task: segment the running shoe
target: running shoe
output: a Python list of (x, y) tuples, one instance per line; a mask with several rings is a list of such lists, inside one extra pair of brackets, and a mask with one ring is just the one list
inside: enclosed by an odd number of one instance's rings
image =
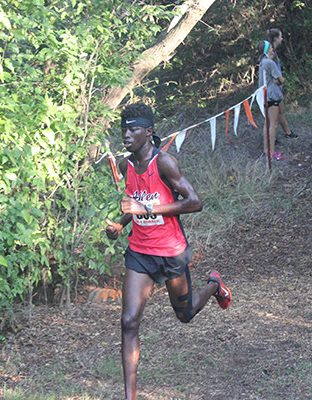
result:
[(218, 302), (219, 306), (223, 309), (227, 309), (230, 305), (232, 301), (232, 294), (230, 289), (226, 286), (224, 284), (220, 275), (218, 271), (212, 271), (209, 275), (208, 281), (207, 283), (213, 282), (218, 284), (218, 288), (216, 293), (214, 295)]
[(283, 153), (278, 151), (274, 152), (273, 152), (271, 156), (272, 159), (278, 161), (286, 160), (285, 159), (285, 157)]
[(285, 137), (288, 139), (297, 139), (298, 137), (298, 136), (294, 131), (293, 133), (292, 129), (290, 134), (285, 134)]

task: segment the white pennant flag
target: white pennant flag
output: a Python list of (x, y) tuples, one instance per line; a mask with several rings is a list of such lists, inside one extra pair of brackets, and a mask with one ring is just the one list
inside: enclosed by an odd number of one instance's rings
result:
[(213, 151), (215, 147), (216, 137), (216, 117), (214, 117), (208, 122), (210, 122), (211, 134), (211, 139), (212, 149)]
[(255, 91), (252, 96), (250, 104), (250, 109), (252, 109), (252, 106), (254, 102), (257, 92), (258, 91)]
[(264, 117), (265, 117), (264, 99), (264, 88), (262, 87), (257, 90), (256, 99), (261, 112)]
[(267, 86), (266, 73), (265, 69), (264, 71), (263, 69), (263, 85), (266, 86)]
[(234, 111), (234, 132), (237, 137), (237, 130), (239, 118), (240, 112), (241, 104), (239, 104), (235, 106)]
[(185, 139), (187, 130), (183, 130), (182, 132), (181, 130), (175, 138), (175, 140), (176, 148), (177, 152), (179, 152), (182, 145)]

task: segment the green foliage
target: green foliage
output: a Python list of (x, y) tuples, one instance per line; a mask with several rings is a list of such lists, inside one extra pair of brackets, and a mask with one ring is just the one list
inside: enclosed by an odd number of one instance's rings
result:
[(32, 289), (43, 281), (50, 282), (57, 276), (67, 288), (82, 266), (104, 273), (110, 268), (104, 260), (118, 253), (120, 242), (112, 244), (103, 232), (106, 217), (114, 219), (119, 215), (119, 195), (113, 185), (111, 174), (106, 166), (92, 167), (86, 171), (81, 168), (88, 155), (89, 145), (107, 142), (107, 135), (99, 121), (114, 118), (113, 114), (102, 105), (103, 93), (110, 87), (123, 84), (129, 75), (129, 66), (142, 50), (153, 42), (155, 36), (161, 29), (157, 22), (167, 18), (168, 14), (164, 7), (138, 5), (123, 1), (75, 0), (67, 1), (13, 0), (0, 6), (0, 126), (1, 133), (0, 152), (0, 309), (10, 308), (15, 299), (24, 297), (26, 292), (32, 294)]

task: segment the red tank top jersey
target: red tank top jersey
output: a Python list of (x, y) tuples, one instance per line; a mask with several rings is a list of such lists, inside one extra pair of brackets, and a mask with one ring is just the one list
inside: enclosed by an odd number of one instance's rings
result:
[[(173, 257), (182, 253), (188, 245), (177, 216), (150, 215), (133, 215), (132, 220), (132, 231), (128, 238), (130, 250), (145, 254), (166, 257)], [(157, 160), (158, 154), (156, 154), (149, 163), (146, 171), (142, 174), (137, 174), (135, 170), (134, 164), (128, 159), (126, 186), (126, 194), (132, 197), (143, 204), (152, 203), (156, 205), (163, 204), (173, 203), (175, 200), (172, 190), (161, 180), (157, 165)]]

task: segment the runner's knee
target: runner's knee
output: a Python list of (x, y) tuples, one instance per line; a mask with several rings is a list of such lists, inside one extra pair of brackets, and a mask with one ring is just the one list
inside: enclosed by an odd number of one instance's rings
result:
[(140, 320), (139, 315), (127, 313), (123, 313), (121, 319), (121, 324), (123, 333), (124, 332), (137, 331), (139, 328)]
[(173, 306), (175, 312), (178, 319), (183, 323), (189, 323), (193, 317), (192, 308), (192, 298), (190, 293), (186, 293), (188, 294), (183, 295), (178, 298), (179, 304), (179, 306)]

